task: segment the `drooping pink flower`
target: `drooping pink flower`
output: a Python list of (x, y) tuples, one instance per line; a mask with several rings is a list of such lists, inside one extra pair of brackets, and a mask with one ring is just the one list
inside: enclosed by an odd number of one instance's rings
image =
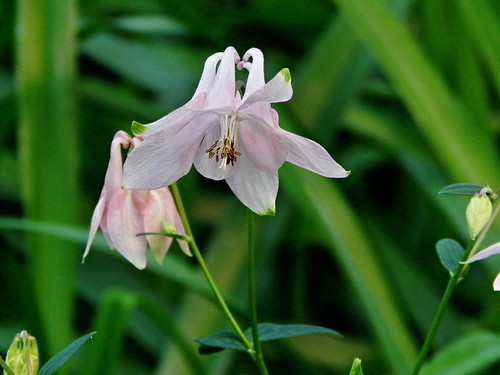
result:
[[(132, 144), (134, 148), (140, 143), (140, 139), (136, 137), (132, 139), (126, 132), (118, 131), (115, 135), (111, 144), (110, 159), (105, 178), (104, 186), (92, 217), (88, 241), (83, 258), (87, 256), (98, 228), (100, 227), (110, 248), (115, 249), (137, 268), (142, 269), (146, 267), (146, 250), (148, 242), (156, 261), (161, 262), (172, 242), (172, 237), (157, 235), (137, 236), (138, 233), (163, 233), (162, 221), (175, 227), (178, 233), (184, 234), (184, 229), (171, 194), (167, 186), (156, 190), (122, 190), (122, 160), (121, 151), (122, 147), (126, 149)], [(179, 240), (179, 245), (187, 255), (191, 255), (187, 242)]]
[[(214, 180), (225, 180), (242, 203), (255, 212), (262, 215), (274, 215), (278, 183), (278, 168), (287, 161), (327, 177), (346, 177), (349, 173), (332, 159), (326, 150), (316, 142), (281, 129), (278, 123), (278, 114), (269, 104), (287, 101), (292, 97), (291, 77), (288, 69), (283, 69), (270, 81), (266, 83), (264, 77), (264, 60), (262, 52), (255, 48), (248, 50), (241, 60), (233, 46), (207, 58), (199, 84), (192, 99), (183, 106), (149, 125), (133, 124), (134, 133), (145, 137), (145, 141), (131, 152), (124, 165), (124, 187), (128, 189), (154, 189), (169, 185), (188, 173), (193, 163), (200, 174)], [(249, 71), (243, 97), (237, 86), (235, 76), (235, 67)]]
[[(485, 259), (491, 256), (500, 254), (500, 242), (498, 242), (488, 247), (469, 258), (465, 263), (471, 263), (480, 260)], [(500, 291), (500, 272), (495, 279), (493, 283), (493, 289), (496, 291)]]

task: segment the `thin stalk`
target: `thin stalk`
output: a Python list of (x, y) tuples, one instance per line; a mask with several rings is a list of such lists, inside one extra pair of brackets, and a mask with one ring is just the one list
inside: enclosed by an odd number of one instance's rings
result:
[(3, 359), (3, 358), (0, 357), (0, 367), (2, 367), (5, 372), (5, 374), (12, 375), (16, 375), (13, 372), (7, 365)]
[(465, 263), (471, 256), (475, 254), (480, 245), (491, 226), (494, 219), (498, 213), (500, 208), (500, 201), (498, 198), (495, 203), (492, 215), (489, 221), (478, 237), (470, 241), (467, 247), (460, 263), (448, 283), (433, 321), (418, 357), (412, 375), (418, 375), (429, 351), (431, 347), (447, 307), (452, 294), (455, 288), (462, 278), (462, 276), (469, 264)]
[(185, 232), (188, 238), (188, 242), (194, 255), (197, 260), (208, 283), (213, 292), (217, 302), (228, 319), (234, 330), (253, 359), (255, 360), (255, 352), (252, 343), (248, 340), (236, 321), (229, 309), (217, 287), (208, 269), (204, 260), (194, 239), (187, 217), (177, 185), (175, 183), (170, 186)]
[(257, 308), (256, 303), (255, 270), (255, 258), (254, 223), (254, 215), (252, 211), (248, 209), (248, 243), (249, 265), (248, 269), (249, 297), (249, 301), (251, 317), (251, 328), (255, 354), (254, 359), (261, 374), (263, 375), (267, 375), (268, 373), (264, 360), (258, 331)]

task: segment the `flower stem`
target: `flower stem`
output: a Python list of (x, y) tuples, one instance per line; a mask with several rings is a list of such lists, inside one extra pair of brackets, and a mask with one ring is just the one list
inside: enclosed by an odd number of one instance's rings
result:
[(473, 255), (475, 254), (489, 229), (500, 208), (500, 201), (498, 198), (495, 203), (492, 215), (489, 221), (478, 237), (470, 241), (467, 247), (460, 263), (448, 283), (433, 321), (418, 357), (412, 375), (418, 375), (435, 338), (437, 332), (452, 294), (455, 288), (462, 278), (462, 276), (468, 266), (465, 262)]
[(257, 317), (256, 295), (255, 278), (255, 254), (254, 231), (254, 215), (252, 211), (248, 209), (248, 237), (249, 271), (248, 275), (249, 289), (249, 301), (251, 317), (251, 329), (255, 352), (254, 359), (261, 374), (263, 375), (267, 375), (268, 373), (264, 360), (260, 341), (259, 337)]
[(208, 269), (204, 260), (194, 239), (187, 217), (177, 185), (175, 183), (170, 186), (185, 232), (188, 238), (188, 242), (194, 255), (197, 260), (208, 283), (214, 294), (216, 300), (223, 312), (227, 317), (235, 332), (238, 336), (250, 355), (255, 361), (255, 352), (252, 343), (248, 340), (236, 321), (229, 309), (217, 287)]
[(5, 374), (12, 375), (16, 375), (13, 372), (7, 365), (3, 359), (3, 358), (0, 357), (0, 367), (4, 369)]

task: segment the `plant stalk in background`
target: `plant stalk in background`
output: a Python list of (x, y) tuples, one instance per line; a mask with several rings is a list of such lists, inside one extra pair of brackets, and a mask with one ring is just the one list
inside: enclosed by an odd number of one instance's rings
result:
[[(75, 123), (74, 88), (76, 60), (75, 55), (76, 1), (36, 0), (19, 0), (18, 6), (16, 63), (19, 122), (18, 143), (19, 141), (22, 200), (26, 218), (46, 222), (70, 224), (75, 222), (79, 207), (78, 203), (77, 138)], [(73, 339), (72, 325), (74, 313), (74, 282), (75, 268), (78, 263), (73, 243), (45, 234), (31, 233), (27, 237), (26, 254), (29, 275), (35, 299), (32, 303), (38, 310), (43, 328), (44, 346), (53, 355)]]

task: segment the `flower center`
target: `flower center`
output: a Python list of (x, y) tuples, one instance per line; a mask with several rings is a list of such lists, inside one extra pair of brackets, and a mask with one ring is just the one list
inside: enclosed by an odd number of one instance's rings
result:
[(215, 161), (218, 162), (221, 158), (221, 164), (219, 168), (226, 169), (227, 165), (231, 164), (232, 167), (237, 160), (237, 157), (242, 155), (235, 150), (234, 140), (236, 131), (237, 117), (235, 113), (225, 115), (220, 117), (221, 135), (220, 139), (214, 142), (205, 152), (208, 153), (208, 158), (211, 159), (215, 156)]

